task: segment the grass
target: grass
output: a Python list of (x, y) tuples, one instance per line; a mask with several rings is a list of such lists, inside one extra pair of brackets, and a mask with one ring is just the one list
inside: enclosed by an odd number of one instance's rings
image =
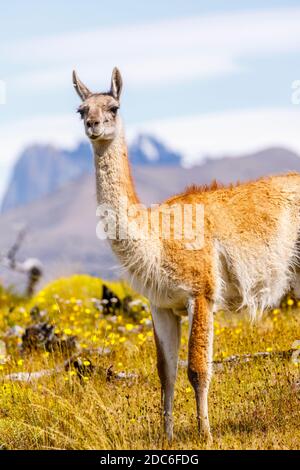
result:
[[(4, 449), (154, 449), (169, 448), (161, 433), (160, 402), (160, 387), (156, 371), (156, 359), (153, 335), (150, 323), (150, 311), (137, 308), (134, 319), (124, 315), (103, 317), (96, 301), (101, 291), (101, 281), (87, 276), (73, 276), (72, 278), (55, 281), (29, 301), (15, 296), (12, 292), (0, 291), (0, 331), (9, 355), (0, 367), (0, 445)], [(300, 449), (300, 367), (292, 361), (278, 358), (266, 358), (226, 367), (214, 373), (210, 393), (210, 413), (214, 442), (209, 448), (218, 449)], [(300, 339), (300, 314), (296, 302), (290, 299), (280, 308), (268, 313), (258, 325), (251, 325), (243, 315), (218, 313), (215, 319), (215, 360), (222, 359), (231, 355), (264, 351), (289, 350), (296, 339)], [(66, 336), (76, 334), (83, 349), (82, 358), (97, 367), (96, 373), (78, 378), (74, 370), (65, 371), (28, 383), (6, 380), (5, 375), (15, 372), (49, 369), (63, 362), (63, 355), (42, 350), (22, 355), (19, 347), (21, 338), (4, 336), (4, 332), (16, 324), (24, 328), (31, 323), (30, 310), (35, 304), (45, 311), (45, 318), (57, 326), (55, 330)], [(184, 367), (180, 367), (176, 387), (174, 417), (175, 438), (171, 449), (196, 449), (208, 447), (197, 438), (194, 397)], [(127, 372), (127, 378), (107, 381), (105, 372), (111, 365), (115, 372)], [(184, 322), (180, 358), (187, 359), (187, 323)], [(111, 284), (111, 288), (122, 298), (130, 293), (125, 284)], [(91, 348), (109, 348), (110, 353), (102, 355), (87, 352)]]

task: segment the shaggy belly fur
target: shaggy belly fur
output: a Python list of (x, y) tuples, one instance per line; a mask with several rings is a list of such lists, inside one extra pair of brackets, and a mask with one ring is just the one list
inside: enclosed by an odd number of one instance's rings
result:
[(232, 248), (219, 245), (217, 253), (217, 263), (216, 282), (217, 288), (215, 305), (215, 309), (239, 310), (244, 308), (248, 309), (252, 319), (261, 315), (264, 309), (278, 305), (281, 299), (286, 293), (297, 285), (299, 286), (299, 273), (297, 273), (297, 267), (299, 264), (299, 255), (297, 249), (297, 240), (293, 240), (290, 244), (282, 242), (279, 237), (268, 244), (262, 245), (257, 245), (255, 251), (245, 249), (235, 250), (234, 254)]

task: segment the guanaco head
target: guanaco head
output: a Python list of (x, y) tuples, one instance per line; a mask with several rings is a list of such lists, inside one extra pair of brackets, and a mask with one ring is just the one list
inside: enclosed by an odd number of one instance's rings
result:
[(84, 122), (85, 130), (87, 136), (92, 142), (104, 140), (106, 141), (114, 139), (117, 130), (118, 114), (118, 110), (120, 106), (120, 98), (122, 87), (122, 78), (120, 72), (117, 68), (114, 68), (112, 74), (110, 91), (105, 93), (92, 93), (79, 79), (75, 71), (73, 71), (73, 84), (75, 89), (83, 103), (79, 106), (78, 111)]

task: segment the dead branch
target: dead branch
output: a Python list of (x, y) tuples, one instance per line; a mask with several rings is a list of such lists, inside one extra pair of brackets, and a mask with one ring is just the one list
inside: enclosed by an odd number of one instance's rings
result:
[[(111, 352), (102, 348), (97, 348), (95, 349), (88, 349), (80, 350), (71, 356), (60, 365), (52, 369), (45, 369), (34, 372), (20, 372), (9, 374), (4, 377), (5, 380), (24, 382), (32, 382), (46, 376), (53, 375), (67, 370), (73, 366), (75, 360), (77, 360), (81, 355), (88, 356), (94, 354), (102, 355)], [(234, 366), (256, 360), (270, 358), (290, 359), (297, 348), (282, 351), (260, 352), (251, 354), (235, 355), (230, 356), (221, 360), (213, 361), (213, 365), (216, 372), (222, 371), (227, 366)], [(96, 368), (96, 371), (105, 374), (106, 380), (117, 379), (122, 380), (138, 378), (138, 374), (134, 373), (127, 373), (123, 372), (115, 373), (112, 370), (112, 365), (107, 369)], [(183, 367), (187, 367), (187, 361), (179, 360), (179, 366)]]
[(12, 270), (26, 275), (27, 277), (26, 295), (30, 297), (33, 295), (36, 285), (40, 279), (43, 274), (43, 268), (42, 264), (39, 259), (33, 258), (27, 258), (24, 262), (20, 262), (16, 260), (16, 255), (19, 250), (26, 235), (27, 231), (24, 226), (18, 233), (15, 241), (11, 247), (8, 251), (7, 254), (2, 256), (0, 260), (1, 264), (5, 267)]

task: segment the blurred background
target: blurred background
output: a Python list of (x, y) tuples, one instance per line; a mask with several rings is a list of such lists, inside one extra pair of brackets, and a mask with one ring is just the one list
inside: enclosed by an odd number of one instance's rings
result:
[(300, 78), (300, 2), (267, 0), (221, 1), (178, 0), (143, 2), (136, 0), (105, 2), (100, 0), (39, 2), (35, 0), (11, 0), (1, 6), (0, 29), (1, 86), (0, 113), (0, 249), (4, 266), (0, 270), (1, 281), (5, 284), (14, 283), (21, 289), (25, 278), (9, 265), (7, 255), (23, 229), (27, 233), (20, 237), (14, 255), (21, 267), (28, 258), (37, 258), (43, 265), (43, 282), (75, 272), (92, 274), (106, 278), (119, 278), (119, 269), (107, 244), (96, 239), (95, 188), (91, 151), (76, 111), (79, 102), (71, 81), (71, 72), (74, 67), (82, 80), (94, 91), (108, 91), (112, 67), (117, 65), (122, 72), (124, 84), (121, 110), (125, 123), (134, 176), (141, 199), (146, 203), (158, 202), (192, 183), (206, 183), (215, 178), (225, 183), (288, 171), (300, 171), (300, 95), (297, 82)]

